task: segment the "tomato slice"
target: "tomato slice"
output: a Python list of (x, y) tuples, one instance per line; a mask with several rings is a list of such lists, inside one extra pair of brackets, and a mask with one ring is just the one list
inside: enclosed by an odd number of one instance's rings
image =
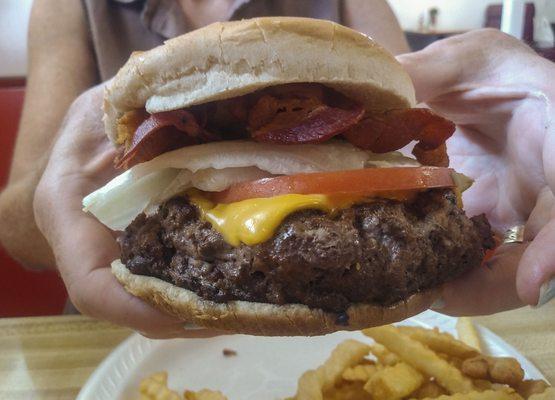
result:
[(223, 191), (209, 194), (210, 199), (217, 203), (230, 203), (253, 198), (264, 198), (287, 194), (316, 194), (366, 196), (376, 196), (393, 193), (455, 186), (451, 175), (452, 169), (436, 167), (394, 167), (390, 168), (373, 168), (331, 172), (311, 173), (274, 177), (235, 184)]

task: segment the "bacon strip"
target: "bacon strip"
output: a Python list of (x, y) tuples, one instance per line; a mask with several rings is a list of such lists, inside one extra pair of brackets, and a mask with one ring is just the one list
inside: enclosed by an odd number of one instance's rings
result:
[(290, 126), (301, 122), (308, 117), (311, 112), (324, 104), (320, 99), (314, 98), (280, 98), (270, 95), (264, 95), (260, 97), (249, 111), (248, 116), (248, 123), (250, 131), (256, 131), (262, 128), (266, 130), (271, 130), (285, 126)]
[(455, 125), (450, 121), (437, 115), (428, 109), (420, 108), (413, 108), (404, 110), (393, 110), (378, 114), (369, 114), (358, 124), (348, 131), (343, 133), (344, 137), (355, 146), (378, 153), (384, 153), (400, 149), (414, 140), (420, 141), (418, 145), (421, 150), (433, 150), (442, 145), (455, 131)]
[[(187, 110), (182, 109), (149, 115), (143, 110), (136, 111), (118, 121), (118, 142), (125, 142), (126, 150), (116, 162), (117, 168), (127, 168), (138, 163), (147, 161), (165, 152), (186, 146), (222, 139), (223, 134), (228, 139), (238, 137), (231, 134), (238, 129), (240, 136), (249, 132), (255, 141), (279, 144), (321, 143), (341, 134), (355, 146), (378, 153), (393, 151), (403, 147), (414, 140), (419, 141), (414, 151), (418, 159), (429, 165), (448, 165), (444, 143), (455, 130), (454, 124), (427, 109), (417, 108), (402, 110), (393, 110), (381, 113), (365, 113), (363, 106), (348, 99), (341, 94), (318, 85), (306, 84), (292, 84), (266, 89), (262, 92), (217, 103), (221, 109), (205, 105)], [(220, 134), (209, 133), (206, 126)]]
[(345, 109), (327, 106), (328, 105), (320, 105), (307, 114), (305, 118), (299, 121), (294, 119), (287, 121), (287, 117), (285, 112), (283, 117), (278, 117), (271, 122), (252, 133), (252, 137), (256, 141), (269, 143), (286, 144), (321, 143), (333, 137), (354, 126), (361, 120), (364, 115), (364, 108), (358, 105), (350, 109)]
[(422, 147), (421, 144), (423, 142), (418, 142), (415, 146), (412, 151), (412, 153), (415, 157), (417, 161), (423, 165), (441, 167), (449, 167), (449, 158), (447, 152), (446, 144), (444, 143), (434, 149), (428, 150)]
[(163, 153), (169, 151), (186, 146), (216, 140), (221, 140), (218, 136), (208, 132), (199, 125), (195, 117), (191, 112), (184, 110), (176, 110), (172, 111), (157, 113), (151, 115), (140, 124), (134, 134), (130, 145), (122, 157), (116, 160), (116, 168), (128, 168), (136, 164), (150, 160)]

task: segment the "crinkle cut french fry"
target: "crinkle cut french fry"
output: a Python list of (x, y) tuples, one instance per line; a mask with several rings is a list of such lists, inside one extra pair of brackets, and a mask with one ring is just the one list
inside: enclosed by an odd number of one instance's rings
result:
[(435, 398), (448, 393), (434, 381), (429, 380), (409, 396), (410, 398), (415, 399)]
[(480, 352), (482, 352), (482, 349), (479, 335), (470, 317), (459, 317), (456, 324), (456, 328), (459, 340), (469, 346), (475, 349)]
[(475, 379), (485, 379), (496, 383), (507, 384), (516, 388), (521, 384), (524, 378), (524, 371), (516, 359), (508, 357), (493, 357), (481, 355), (464, 360), (461, 366), (461, 371), (466, 375)]
[(376, 341), (395, 353), (405, 362), (425, 375), (435, 377), (436, 381), (450, 393), (464, 393), (471, 392), (474, 388), (471, 380), (465, 376), (455, 367), (439, 357), (431, 350), (418, 341), (402, 333), (395, 326), (383, 326), (363, 330), (364, 334), (372, 338)]
[(360, 364), (352, 367), (347, 368), (342, 374), (343, 380), (348, 381), (358, 381), (367, 382), (373, 374), (374, 374), (378, 371), (378, 367), (376, 365), (366, 364)]
[(463, 361), (461, 367), (461, 371), (466, 375), (474, 379), (488, 380), (489, 374), (488, 369), (489, 371), (488, 363), (486, 359), (483, 355), (480, 355), (475, 357), (469, 358)]
[(152, 375), (146, 378), (141, 381), (139, 387), (139, 391), (142, 397), (152, 400), (181, 400), (181, 397), (175, 392), (171, 390), (167, 387), (167, 372), (161, 372)]
[(548, 387), (543, 393), (538, 394), (534, 394), (529, 397), (528, 400), (554, 400), (555, 398), (555, 388), (552, 387)]
[(298, 400), (321, 400), (325, 391), (330, 389), (339, 381), (344, 370), (359, 363), (369, 353), (370, 347), (367, 345), (355, 340), (346, 340), (338, 345), (332, 352), (329, 358), (319, 367), (315, 370), (305, 372), (299, 380), (296, 398)]
[(321, 377), (323, 391), (331, 387), (340, 380), (343, 371), (347, 368), (357, 364), (369, 353), (370, 347), (366, 344), (353, 340), (346, 340), (341, 343), (332, 351), (331, 355), (325, 363), (316, 370), (317, 374)]
[(399, 357), (394, 353), (390, 351), (384, 346), (378, 343), (376, 343), (370, 346), (370, 352), (375, 356), (379, 363), (386, 366), (390, 366), (394, 365), (400, 361)]
[(420, 387), (424, 381), (422, 374), (409, 365), (403, 362), (400, 362), (393, 366), (388, 366), (381, 369), (372, 375), (364, 387), (365, 390), (371, 394), (374, 400), (399, 400), (410, 394)]
[(447, 354), (452, 357), (464, 359), (475, 356), (479, 354), (477, 350), (458, 340), (448, 333), (441, 332), (436, 328), (432, 330), (419, 327), (414, 327), (402, 326), (398, 328), (401, 332), (418, 341), (424, 344), (435, 352)]
[(479, 391), (493, 390), (493, 386), (494, 384), (488, 380), (484, 379), (473, 379), (473, 383), (476, 389)]
[(222, 393), (218, 391), (214, 391), (206, 389), (201, 390), (196, 392), (189, 391), (185, 391), (184, 396), (184, 400), (228, 400)]
[(181, 400), (181, 397), (175, 392), (169, 389), (168, 387), (156, 382), (151, 382), (144, 393), (140, 393), (145, 396), (151, 400)]
[[(438, 397), (432, 398), (435, 400), (523, 400), (521, 396), (516, 393), (509, 390), (505, 391), (499, 391), (487, 390), (489, 391), (477, 392), (476, 391), (465, 393), (460, 393), (448, 395), (443, 395)], [(423, 400), (433, 400), (431, 398), (427, 398)]]
[(293, 400), (323, 400), (323, 394), (322, 385), (315, 370), (308, 370), (302, 374), (298, 381), (298, 385), (296, 394)]
[(524, 379), (524, 371), (516, 359), (509, 357), (486, 357), (488, 364), (488, 370), (490, 378), (493, 382), (507, 384), (513, 387), (517, 387)]
[(370, 394), (366, 392), (363, 388), (363, 383), (359, 381), (355, 382), (344, 382), (337, 385), (324, 393), (324, 400), (374, 400)]
[(527, 399), (534, 394), (541, 394), (550, 387), (545, 381), (541, 380), (523, 380), (516, 388), (517, 392), (522, 396)]

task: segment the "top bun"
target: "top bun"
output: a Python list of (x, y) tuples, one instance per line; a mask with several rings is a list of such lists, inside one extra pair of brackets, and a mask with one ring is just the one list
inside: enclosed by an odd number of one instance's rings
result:
[(415, 103), (414, 88), (409, 76), (391, 54), (370, 38), (356, 31), (329, 21), (291, 17), (264, 17), (239, 21), (216, 23), (167, 41), (162, 45), (146, 52), (135, 52), (106, 87), (104, 106), (106, 131), (113, 141), (116, 136), (116, 121), (125, 112), (144, 107), (150, 113), (173, 110), (213, 101), (239, 96), (270, 86), (298, 82), (322, 83), (365, 105), (367, 110), (381, 110), (412, 107)]

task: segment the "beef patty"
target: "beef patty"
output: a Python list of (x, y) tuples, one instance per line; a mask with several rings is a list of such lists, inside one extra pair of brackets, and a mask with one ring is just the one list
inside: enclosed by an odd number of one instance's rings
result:
[(457, 207), (455, 194), (449, 190), (433, 190), (421, 193), (412, 203), (384, 200), (353, 206), (331, 215), (317, 211), (302, 211), (292, 214), (282, 222), (272, 239), (254, 246), (241, 245), (237, 247), (230, 246), (209, 223), (199, 219), (199, 213), (186, 197), (176, 197), (161, 205), (153, 215), (140, 214), (119, 238), (122, 251), (122, 261), (132, 273), (153, 276), (193, 291), (203, 298), (219, 302), (238, 300), (279, 304), (299, 303), (333, 312), (342, 312), (352, 303), (367, 303), (389, 305), (404, 299), (413, 294), (439, 285), (462, 274), (469, 269), (480, 265), (485, 249), (492, 248), (494, 244), (490, 227), (484, 216), (469, 218)]

